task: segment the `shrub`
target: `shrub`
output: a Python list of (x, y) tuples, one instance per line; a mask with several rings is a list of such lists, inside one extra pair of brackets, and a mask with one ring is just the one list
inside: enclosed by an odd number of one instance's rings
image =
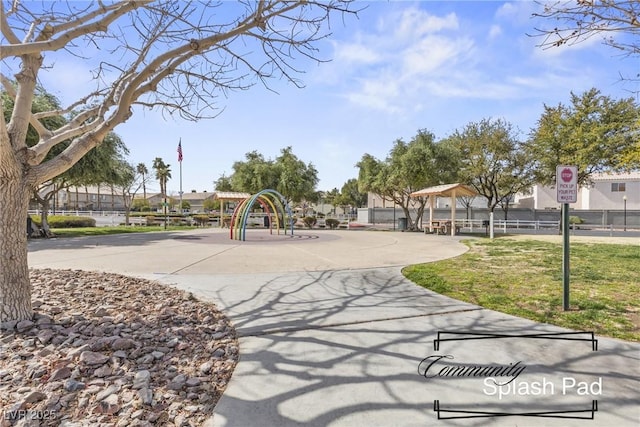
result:
[(306, 227), (310, 229), (317, 223), (317, 221), (316, 217), (310, 216), (306, 216), (308, 217), (304, 217), (302, 220)]
[(586, 221), (585, 220), (578, 216), (569, 216), (569, 223), (572, 224), (582, 224)]
[(155, 223), (155, 216), (151, 215), (145, 217), (146, 221), (146, 225), (149, 226), (154, 225)]
[(340, 222), (339, 220), (331, 218), (327, 219), (326, 219), (325, 223), (331, 230), (335, 229), (339, 226)]
[[(95, 219), (91, 217), (71, 216), (55, 215), (51, 215), (47, 217), (47, 220), (50, 228), (68, 228), (91, 227), (95, 227), (96, 223)], [(38, 219), (38, 224), (40, 227), (40, 219)]]
[(209, 216), (207, 215), (198, 214), (193, 216), (193, 219), (198, 226), (203, 226), (203, 227), (207, 225), (209, 221)]
[(148, 200), (136, 198), (137, 199), (134, 199), (131, 205), (131, 210), (136, 211), (149, 211), (150, 209), (150, 204)]

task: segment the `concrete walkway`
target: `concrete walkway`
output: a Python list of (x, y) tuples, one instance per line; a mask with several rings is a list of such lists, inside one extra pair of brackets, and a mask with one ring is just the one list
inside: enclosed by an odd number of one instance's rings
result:
[[(226, 229), (36, 241), (29, 242), (30, 267), (77, 268), (120, 273), (149, 278), (186, 289), (215, 302), (233, 321), (240, 336), (241, 359), (209, 425), (222, 426), (488, 426), (637, 426), (640, 422), (640, 345), (597, 337), (597, 352), (590, 341), (555, 340), (577, 336), (525, 336), (568, 331), (512, 317), (438, 295), (413, 285), (401, 276), (400, 266), (457, 256), (467, 248), (451, 237), (406, 233), (351, 231), (297, 231), (298, 237), (271, 236), (264, 230), (251, 231), (246, 242), (229, 241)], [(439, 332), (510, 334), (515, 337), (441, 342), (438, 351), (433, 346)], [(502, 387), (480, 376), (443, 376), (454, 368), (469, 369), (485, 367), (492, 366)], [(486, 417), (495, 414), (529, 413), (515, 416)], [(434, 400), (439, 402), (439, 415), (434, 409)]]

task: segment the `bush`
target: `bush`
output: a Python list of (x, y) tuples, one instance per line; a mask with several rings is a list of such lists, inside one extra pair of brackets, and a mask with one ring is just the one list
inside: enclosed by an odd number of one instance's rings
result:
[(317, 223), (317, 221), (316, 217), (310, 216), (306, 216), (308, 217), (304, 217), (302, 220), (306, 227), (310, 229)]
[(339, 220), (331, 218), (327, 219), (326, 219), (325, 223), (331, 230), (335, 229), (339, 226), (340, 222)]
[(569, 216), (569, 223), (572, 224), (582, 224), (586, 221), (585, 220), (578, 216)]
[(207, 225), (209, 221), (209, 216), (207, 215), (198, 214), (193, 216), (193, 219), (198, 226), (203, 226), (203, 227)]
[(152, 215), (144, 217), (146, 218), (146, 225), (149, 226), (154, 225), (155, 223), (155, 216), (153, 215)]
[[(95, 219), (91, 217), (70, 216), (54, 215), (49, 215), (47, 218), (48, 223), (50, 228), (70, 228), (91, 227), (95, 227), (96, 223)], [(38, 226), (41, 226), (40, 222), (40, 218), (38, 218), (37, 222), (34, 220)]]

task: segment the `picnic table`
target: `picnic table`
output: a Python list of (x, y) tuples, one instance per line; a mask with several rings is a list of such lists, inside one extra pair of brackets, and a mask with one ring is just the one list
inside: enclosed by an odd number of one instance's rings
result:
[[(446, 235), (451, 234), (452, 221), (448, 220), (433, 220), (431, 223), (434, 230), (436, 234), (441, 234)], [(455, 233), (459, 235), (460, 227), (456, 225), (455, 229)]]

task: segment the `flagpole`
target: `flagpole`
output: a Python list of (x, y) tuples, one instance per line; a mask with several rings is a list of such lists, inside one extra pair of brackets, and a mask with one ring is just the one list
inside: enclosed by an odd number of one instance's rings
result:
[(183, 216), (183, 210), (182, 206), (183, 198), (182, 177), (182, 161), (183, 157), (182, 154), (181, 139), (180, 137), (178, 149), (179, 163), (180, 168), (179, 173), (180, 186), (179, 191), (179, 197), (180, 199), (179, 204), (179, 208), (180, 216)]

